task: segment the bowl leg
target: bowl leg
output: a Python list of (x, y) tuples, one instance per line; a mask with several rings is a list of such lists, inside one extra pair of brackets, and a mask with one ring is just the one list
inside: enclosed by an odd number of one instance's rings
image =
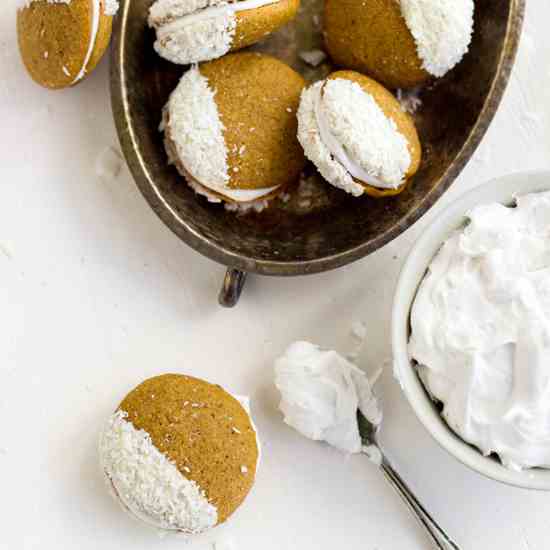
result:
[(240, 297), (248, 274), (245, 272), (235, 269), (228, 269), (224, 278), (223, 285), (218, 298), (219, 304), (224, 307), (230, 308), (236, 305)]

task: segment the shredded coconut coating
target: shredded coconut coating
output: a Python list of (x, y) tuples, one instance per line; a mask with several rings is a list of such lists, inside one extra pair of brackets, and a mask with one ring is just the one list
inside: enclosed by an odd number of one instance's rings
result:
[(308, 438), (319, 441), (324, 441), (344, 452), (351, 453), (359, 453), (363, 448), (358, 426), (357, 409), (371, 422), (376, 425), (381, 424), (382, 412), (366, 374), (335, 351), (330, 350), (326, 351), (308, 342), (300, 341), (292, 344), (275, 363), (275, 385), (281, 393), (279, 408), (284, 415), (286, 423)]
[(354, 180), (350, 173), (335, 157), (327, 145), (323, 142), (315, 113), (315, 99), (322, 89), (322, 111), (331, 133), (343, 148), (351, 160), (363, 170), (379, 181), (378, 187), (396, 188), (402, 183), (411, 163), (407, 140), (397, 129), (395, 122), (385, 115), (372, 96), (364, 91), (357, 83), (343, 79), (333, 79), (317, 83), (303, 91), (298, 114), (298, 138), (304, 149), (307, 157), (315, 164), (323, 177), (331, 184), (355, 196), (361, 196), (365, 190), (361, 184)]
[(221, 57), (230, 51), (237, 28), (237, 12), (257, 9), (280, 0), (231, 0), (227, 1), (219, 0), (183, 0), (179, 2), (172, 0), (158, 0), (150, 9), (149, 18), (149, 25), (156, 28), (157, 38), (154, 47), (159, 55), (172, 62), (179, 64), (188, 64), (215, 59)]
[(188, 533), (199, 533), (215, 526), (217, 522), (217, 509), (209, 503), (204, 493), (195, 482), (184, 477), (172, 462), (155, 447), (148, 433), (143, 430), (136, 430), (123, 411), (118, 411), (110, 417), (100, 439), (100, 458), (102, 467), (122, 504), (136, 517), (156, 527), (169, 530), (176, 530)]
[(214, 190), (225, 190), (229, 181), (228, 154), (223, 134), (224, 129), (215, 100), (215, 93), (210, 87), (208, 81), (200, 72), (198, 67), (194, 66), (185, 73), (177, 87), (171, 95), (166, 108), (168, 113), (170, 135), (175, 146), (177, 158), (194, 179), (198, 180), (201, 184)]
[(458, 64), (469, 49), (473, 30), (474, 2), (470, 0), (400, 0), (401, 10), (408, 27), (416, 42), (418, 54), (423, 63), (423, 68), (435, 77), (441, 77)]
[(236, 30), (237, 21), (233, 10), (221, 8), (210, 16), (192, 21), (188, 21), (185, 16), (157, 29), (157, 39), (154, 44), (155, 51), (162, 57), (176, 64), (187, 64), (219, 58), (229, 52)]

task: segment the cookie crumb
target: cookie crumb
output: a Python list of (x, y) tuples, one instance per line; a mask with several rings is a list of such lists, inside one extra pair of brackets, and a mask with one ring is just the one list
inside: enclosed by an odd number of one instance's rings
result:
[(96, 162), (96, 176), (103, 178), (108, 178), (112, 179), (118, 176), (122, 167), (122, 155), (115, 147), (109, 146), (104, 149), (98, 156)]

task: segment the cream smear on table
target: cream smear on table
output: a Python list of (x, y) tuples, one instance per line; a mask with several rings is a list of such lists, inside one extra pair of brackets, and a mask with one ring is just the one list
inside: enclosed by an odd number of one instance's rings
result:
[(409, 347), (410, 356), (419, 363), (419, 373), (429, 393), (443, 405), (442, 415), (452, 429), (464, 440), (476, 446), (486, 455), (496, 452), (504, 465), (515, 470), (533, 467), (550, 467), (550, 192), (519, 197), (515, 208), (496, 204), (478, 206), (468, 214), (469, 224), (450, 236), (432, 262), (414, 302), (411, 315), (412, 332)]

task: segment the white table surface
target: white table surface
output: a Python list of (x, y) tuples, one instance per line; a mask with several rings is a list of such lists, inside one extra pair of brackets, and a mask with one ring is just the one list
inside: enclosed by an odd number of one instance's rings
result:
[(161, 538), (123, 515), (105, 491), (97, 465), (96, 442), (101, 423), (127, 391), (148, 376), (170, 371), (193, 374), (220, 383), (233, 392), (250, 395), (264, 450), (263, 462), (254, 491), (228, 525), (190, 544), (190, 550), (204, 550), (229, 540), (237, 550), (333, 549), (406, 550), (429, 548), (425, 537), (373, 465), (363, 456), (346, 458), (325, 446), (301, 438), (281, 422), (273, 382), (272, 361), (292, 341), (305, 338), (346, 352), (352, 349), (351, 322), (365, 322), (368, 340), (360, 356), (360, 366), (370, 372), (386, 364), (381, 385), (385, 408), (384, 438), (387, 450), (426, 505), (467, 550), (548, 550), (549, 544), (550, 495), (510, 488), (482, 478), (456, 462), (434, 443), (413, 415), (391, 374), (389, 329), (392, 295), (400, 267), (423, 226), (449, 201), (472, 186), (510, 171), (550, 167), (550, 32), (550, 3), (540, 0), (530, 1), (520, 56), (501, 108), (476, 155), (445, 197), (419, 224), (385, 248), (350, 267), (326, 274), (290, 280), (250, 277), (239, 307), (227, 312), (215, 303), (224, 269), (187, 248), (154, 216), (123, 166), (117, 178), (98, 178), (96, 164), (105, 147), (118, 147), (109, 104), (107, 59), (81, 86), (52, 93), (35, 86), (26, 75), (17, 54), (13, 0), (2, 0), (0, 14), (0, 277), (0, 549), (171, 550), (184, 547), (182, 538)]

